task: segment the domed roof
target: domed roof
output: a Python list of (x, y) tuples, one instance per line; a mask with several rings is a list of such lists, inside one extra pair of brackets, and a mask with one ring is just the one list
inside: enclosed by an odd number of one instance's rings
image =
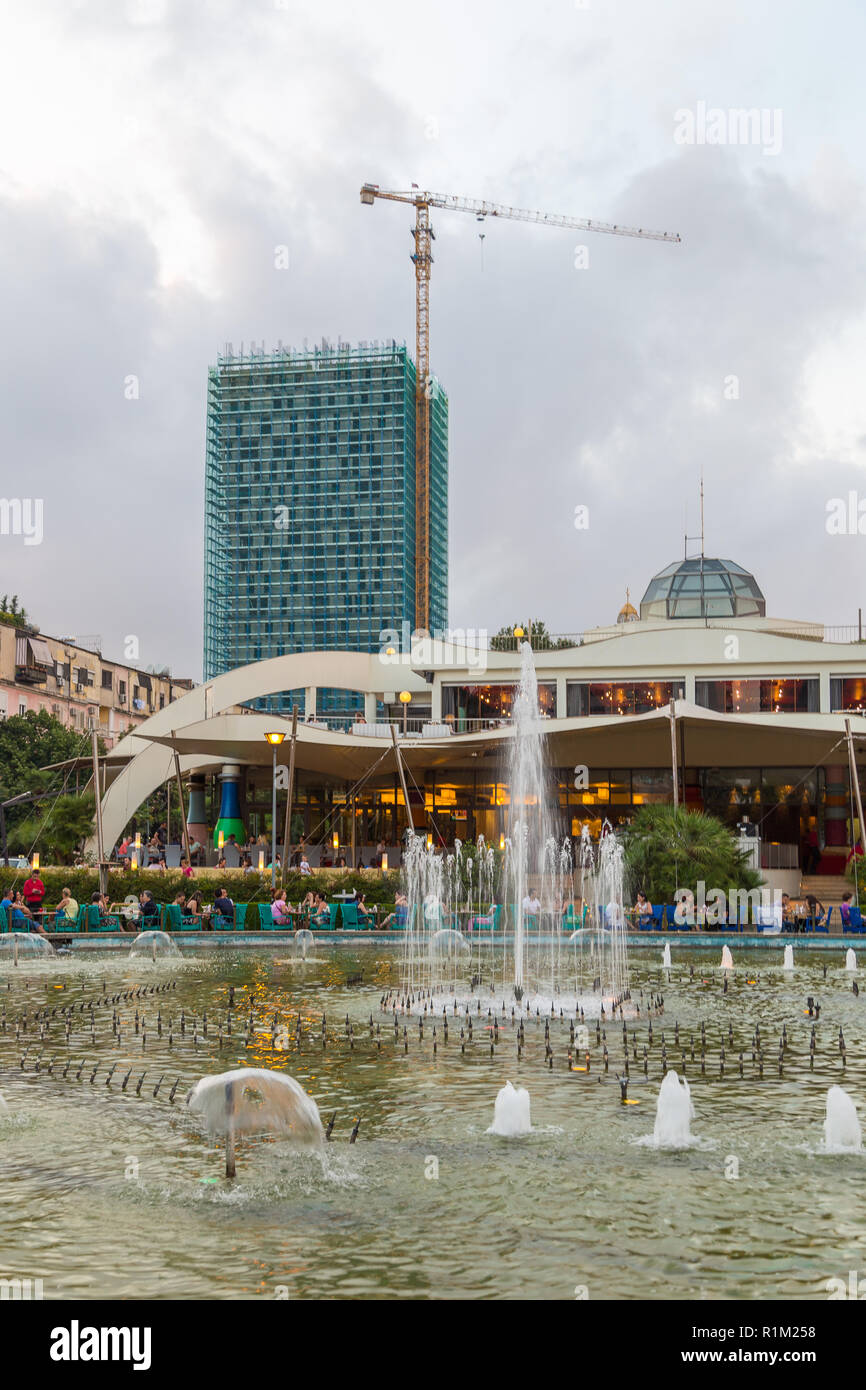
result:
[(650, 581), (640, 605), (640, 619), (690, 619), (756, 616), (764, 617), (766, 613), (765, 599), (753, 575), (732, 561), (705, 557), (697, 557), (673, 563), (661, 571)]
[(630, 592), (627, 587), (626, 594), (626, 602), (619, 611), (617, 618), (617, 623), (620, 624), (633, 621), (638, 621), (640, 616), (635, 608), (630, 602)]

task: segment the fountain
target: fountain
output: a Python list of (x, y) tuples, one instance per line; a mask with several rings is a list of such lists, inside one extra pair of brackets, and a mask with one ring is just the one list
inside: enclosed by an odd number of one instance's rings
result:
[(315, 940), (314, 934), (307, 929), (301, 929), (295, 932), (293, 940), (293, 946), (294, 952), (304, 958), (313, 949)]
[(530, 1111), (530, 1096), (528, 1090), (519, 1086), (516, 1090), (510, 1081), (498, 1093), (495, 1101), (494, 1118), (493, 1123), (486, 1132), (506, 1137), (513, 1137), (531, 1132)]
[(290, 1139), (299, 1146), (314, 1147), (324, 1142), (324, 1132), (316, 1103), (292, 1077), (265, 1069), (243, 1068), (200, 1079), (187, 1097), (190, 1111), (202, 1119), (210, 1134), (226, 1136), (226, 1177), (235, 1177), (235, 1135), (272, 1133)]
[(36, 961), (52, 958), (56, 954), (54, 948), (44, 936), (36, 933), (25, 933), (16, 931), (0, 936), (0, 961), (10, 962), (16, 966), (23, 960), (30, 964)]
[(662, 964), (664, 968), (671, 968), (671, 951), (669, 943), (666, 943), (664, 947)]
[(792, 945), (788, 944), (784, 947), (783, 969), (787, 971), (793, 971), (794, 967), (793, 953), (793, 949)]
[(130, 949), (130, 956), (134, 958), (143, 958), (150, 957), (154, 962), (160, 957), (180, 958), (181, 953), (177, 945), (168, 934), (162, 931), (142, 931), (133, 942)]
[(824, 1124), (825, 1150), (829, 1152), (862, 1152), (861, 1128), (855, 1104), (850, 1095), (841, 1087), (834, 1085), (828, 1089)]
[(857, 971), (857, 964), (856, 953), (852, 948), (848, 948), (846, 952), (845, 965), (845, 969), (848, 971)]
[(726, 970), (731, 970), (734, 968), (733, 961), (730, 949), (726, 944), (722, 949), (722, 952), (720, 968)]
[[(581, 836), (578, 859), (581, 905), (579, 929), (574, 929), (575, 866), (570, 838), (558, 842), (551, 809), (559, 803), (546, 766), (543, 726), (539, 711), (537, 679), (530, 645), (521, 644), (521, 680), (513, 702), (513, 735), (508, 744), (509, 819), (499, 891), (500, 913), (495, 913), (495, 855), (480, 836), (475, 848), (456, 842), (453, 855), (437, 854), (423, 836), (409, 832), (403, 851), (402, 877), (407, 903), (400, 995), (403, 1010), (426, 1013), (454, 1006), (464, 1009), (509, 1000), (519, 1014), (559, 1012), (594, 1017), (629, 1008), (625, 915), (623, 900), (623, 847), (606, 821), (596, 854), (586, 826)], [(463, 926), (474, 932), (469, 957), (456, 944)], [(591, 911), (584, 905), (591, 876), (594, 906)], [(508, 944), (504, 932), (510, 927), (513, 936)]]
[(653, 1138), (653, 1142), (657, 1147), (674, 1148), (687, 1147), (692, 1141), (690, 1130), (690, 1122), (694, 1115), (689, 1086), (685, 1078), (680, 1082), (677, 1072), (672, 1069), (664, 1075), (659, 1091)]

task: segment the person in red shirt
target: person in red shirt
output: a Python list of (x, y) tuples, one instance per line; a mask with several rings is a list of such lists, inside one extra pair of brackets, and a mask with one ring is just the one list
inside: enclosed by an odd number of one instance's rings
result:
[(24, 902), (35, 917), (41, 910), (46, 890), (43, 882), (39, 876), (38, 871), (33, 871), (24, 885), (23, 892)]

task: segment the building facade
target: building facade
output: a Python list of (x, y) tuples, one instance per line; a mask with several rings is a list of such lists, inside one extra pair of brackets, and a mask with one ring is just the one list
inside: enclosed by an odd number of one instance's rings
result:
[(193, 682), (156, 674), (103, 658), (99, 651), (80, 646), (67, 639), (51, 637), (32, 628), (0, 623), (0, 718), (45, 711), (72, 729), (85, 733), (95, 729), (109, 749), (133, 729), (192, 689)]
[[(229, 350), (209, 372), (206, 473), (204, 667), (206, 681), (231, 669), (286, 653), (322, 650), (378, 651), (384, 630), (415, 626), (415, 367), (405, 346), (390, 342), (235, 355)], [(446, 628), (448, 599), (448, 400), (434, 379), (431, 400), (431, 622), (434, 629)], [(363, 703), (351, 691), (318, 690), (318, 713), (347, 713)], [(294, 702), (307, 709), (304, 689), (269, 696), (265, 708), (286, 712)]]
[[(619, 826), (647, 804), (673, 801), (675, 766), (678, 799), (691, 809), (708, 811), (734, 828), (748, 818), (758, 830), (762, 868), (797, 875), (811, 836), (817, 836), (818, 872), (841, 875), (857, 831), (854, 790), (849, 771), (846, 720), (851, 722), (860, 787), (866, 795), (866, 644), (859, 635), (733, 609), (714, 618), (706, 607), (682, 616), (640, 619), (628, 604), (621, 622), (575, 635), (568, 646), (540, 645), (534, 653), (549, 780), (549, 797), (561, 835), (579, 836), (584, 825), (597, 837), (605, 821)], [(446, 846), (482, 835), (492, 844), (508, 831), (511, 803), (508, 768), (513, 700), (520, 677), (520, 654), (505, 650), (479, 651), (422, 639), (407, 650), (370, 654), (334, 651), (294, 654), (238, 669), (193, 692), (175, 714), (158, 716), (117, 750), (117, 777), (104, 806), (109, 835), (120, 830), (168, 766), (169, 748), (177, 748), (185, 772), (237, 783), (243, 824), (257, 834), (268, 824), (271, 770), (265, 733), (274, 726), (289, 731), (288, 722), (252, 712), (240, 719), (232, 707), (254, 704), (283, 689), (304, 687), (314, 708), (321, 690), (337, 687), (365, 693), (365, 719), (322, 715), (299, 725), (293, 807), (315, 857), (336, 841), (362, 855), (380, 840), (396, 848), (409, 819), (391, 742), (395, 728), (408, 772), (407, 792), (412, 823)], [(724, 562), (752, 603), (764, 603), (753, 579)], [(707, 603), (717, 602), (717, 586), (708, 585)]]

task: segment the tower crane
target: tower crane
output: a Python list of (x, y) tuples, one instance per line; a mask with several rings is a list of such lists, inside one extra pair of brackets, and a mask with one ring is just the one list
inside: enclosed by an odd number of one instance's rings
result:
[(415, 265), (416, 296), (415, 480), (416, 486), (415, 601), (415, 628), (429, 630), (430, 618), (430, 401), (432, 390), (429, 355), (429, 288), (432, 263), (432, 241), (436, 238), (430, 222), (430, 208), (469, 213), (481, 222), (490, 216), (552, 227), (678, 243), (682, 240), (678, 234), (650, 230), (523, 209), (507, 205), (420, 190), (415, 186), (409, 191), (384, 190), (374, 183), (364, 183), (360, 193), (361, 204), (372, 206), (376, 199), (405, 203), (415, 207), (415, 249), (411, 258)]

